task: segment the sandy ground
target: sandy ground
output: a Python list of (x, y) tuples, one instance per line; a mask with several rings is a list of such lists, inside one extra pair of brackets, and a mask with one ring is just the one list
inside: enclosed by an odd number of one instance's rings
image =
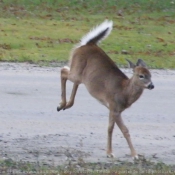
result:
[[(42, 162), (46, 164), (62, 164), (68, 158), (76, 161), (82, 157), (84, 161), (99, 162), (97, 161), (107, 162), (112, 160), (107, 158), (105, 153), (107, 138), (108, 114), (108, 110), (89, 95), (85, 88), (82, 84), (78, 91), (75, 104), (71, 109), (59, 112), (55, 110), (60, 101), (60, 68), (46, 67), (39, 67), (35, 65), (31, 65), (26, 63), (21, 64), (11, 63), (0, 63), (0, 121), (1, 125), (0, 138), (0, 159), (5, 159), (9, 158), (17, 161)], [(162, 161), (169, 164), (175, 164), (175, 71), (169, 70), (152, 70), (153, 81), (155, 85), (155, 90), (145, 90), (142, 96), (139, 100), (123, 113), (123, 118), (130, 131), (134, 145), (138, 153), (143, 155), (148, 159), (158, 161)], [(116, 156), (115, 161), (122, 160), (131, 161), (129, 154), (129, 148), (119, 129), (115, 127), (113, 138), (113, 148)], [(67, 89), (70, 95), (72, 83), (68, 83)], [(131, 70), (124, 70), (127, 75), (131, 75)]]

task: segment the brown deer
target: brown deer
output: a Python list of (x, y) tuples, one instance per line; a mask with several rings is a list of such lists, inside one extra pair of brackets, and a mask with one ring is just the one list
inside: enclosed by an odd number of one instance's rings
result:
[[(107, 157), (113, 157), (112, 148), (112, 135), (115, 122), (122, 132), (128, 143), (133, 158), (138, 158), (137, 154), (132, 144), (129, 132), (122, 119), (121, 114), (125, 109), (129, 107), (140, 97), (142, 93), (145, 88), (153, 90), (154, 86), (151, 80), (151, 75), (144, 62), (140, 58), (135, 65), (128, 60), (130, 67), (133, 68), (133, 76), (129, 79), (117, 66), (102, 49), (98, 47), (98, 43), (109, 35), (112, 29), (113, 21), (104, 21), (103, 23), (95, 28), (82, 38), (79, 44), (74, 49), (72, 52), (70, 62), (70, 69), (67, 65), (61, 69), (61, 89), (62, 93), (61, 96), (62, 100), (60, 104), (57, 108), (58, 111), (67, 109), (73, 106), (75, 97), (79, 84), (83, 83), (86, 87), (90, 94), (95, 98), (101, 103), (109, 109), (109, 124), (108, 128), (107, 151)], [(74, 83), (70, 99), (67, 103), (66, 98), (66, 81), (69, 80)]]

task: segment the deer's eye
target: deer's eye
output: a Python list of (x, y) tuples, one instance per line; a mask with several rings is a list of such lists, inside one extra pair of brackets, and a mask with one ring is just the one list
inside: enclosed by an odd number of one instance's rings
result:
[(139, 75), (140, 80), (141, 79), (144, 79), (146, 77), (143, 75)]

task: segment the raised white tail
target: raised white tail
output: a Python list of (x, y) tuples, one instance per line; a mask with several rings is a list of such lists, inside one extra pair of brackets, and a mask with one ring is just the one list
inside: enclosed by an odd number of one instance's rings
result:
[(107, 20), (105, 21), (104, 22), (93, 29), (83, 37), (82, 38), (80, 42), (80, 45), (78, 46), (82, 46), (87, 44), (90, 43), (98, 44), (101, 40), (105, 39), (110, 33), (112, 29), (113, 23), (114, 22), (110, 21)]

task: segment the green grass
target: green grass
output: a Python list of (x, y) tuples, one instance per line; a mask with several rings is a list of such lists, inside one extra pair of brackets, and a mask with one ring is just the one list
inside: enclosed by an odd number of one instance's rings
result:
[(0, 171), (2, 175), (14, 174), (35, 175), (33, 174), (42, 175), (73, 175), (71, 174), (80, 175), (151, 175), (175, 175), (175, 166), (171, 165), (167, 165), (161, 162), (155, 163), (154, 163), (150, 161), (146, 161), (134, 163), (118, 161), (119, 162), (104, 163), (100, 162), (94, 163), (87, 163), (83, 162), (75, 163), (70, 162), (62, 165), (61, 166), (43, 165), (38, 163), (16, 162), (15, 162), (10, 159), (8, 159), (0, 162)]
[[(102, 22), (106, 19), (110, 19), (114, 21), (114, 28), (110, 36), (104, 41), (100, 45), (119, 66), (126, 66), (127, 64), (125, 60), (127, 58), (133, 61), (139, 58), (143, 58), (151, 68), (175, 68), (175, 35), (174, 31), (175, 25), (175, 1), (171, 0), (135, 0), (131, 1), (125, 0), (91, 0), (87, 1), (79, 0), (48, 0), (2, 0), (0, 4), (0, 61), (14, 61), (23, 62), (25, 61), (37, 63), (44, 62), (44, 63), (64, 61), (69, 60), (69, 54), (74, 45), (79, 41), (81, 37), (87, 33), (91, 28)], [(122, 53), (122, 50), (126, 50), (127, 54)]]

